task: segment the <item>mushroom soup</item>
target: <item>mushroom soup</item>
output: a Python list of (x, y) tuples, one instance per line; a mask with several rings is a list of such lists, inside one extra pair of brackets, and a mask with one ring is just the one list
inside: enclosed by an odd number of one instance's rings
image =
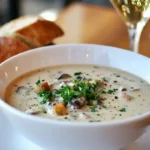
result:
[(84, 65), (63, 65), (61, 66), (53, 66), (55, 67), (44, 68), (27, 73), (14, 80), (8, 87), (5, 94), (5, 98), (8, 104), (26, 113), (33, 115), (44, 117), (51, 119), (60, 120), (72, 121), (85, 122), (97, 122), (115, 120), (126, 118), (140, 114), (146, 112), (150, 110), (150, 86), (147, 82), (136, 76), (124, 71), (117, 69), (109, 67), (102, 66)]

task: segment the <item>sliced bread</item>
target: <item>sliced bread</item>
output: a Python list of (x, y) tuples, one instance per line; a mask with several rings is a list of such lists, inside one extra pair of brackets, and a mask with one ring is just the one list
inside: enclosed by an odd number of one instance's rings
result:
[(46, 20), (38, 16), (23, 16), (11, 21), (0, 28), (0, 36), (10, 36), (20, 40), (32, 48), (40, 47), (46, 45), (47, 45), (50, 43), (56, 38), (63, 35), (64, 34), (61, 28), (53, 22)]
[(12, 37), (0, 37), (0, 63), (12, 56), (16, 55), (17, 54), (28, 50), (31, 49), (31, 48), (26, 45), (26, 44), (19, 40)]

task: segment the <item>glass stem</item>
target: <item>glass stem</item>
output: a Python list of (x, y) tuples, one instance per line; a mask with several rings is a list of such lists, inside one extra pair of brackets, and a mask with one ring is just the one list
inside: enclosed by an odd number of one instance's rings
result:
[(135, 44), (136, 30), (136, 28), (133, 28), (129, 27), (128, 30), (129, 37), (130, 43), (130, 50), (133, 51), (135, 50), (134, 46)]
[(130, 49), (134, 52), (138, 53), (139, 51), (139, 45), (141, 34), (143, 30), (143, 29), (145, 26), (148, 20), (149, 19), (144, 19), (138, 23), (135, 28), (130, 28), (129, 26), (128, 30), (130, 41)]

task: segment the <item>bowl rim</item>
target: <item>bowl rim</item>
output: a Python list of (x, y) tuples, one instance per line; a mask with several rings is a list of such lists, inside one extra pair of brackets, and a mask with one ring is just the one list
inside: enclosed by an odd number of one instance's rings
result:
[[(51, 120), (47, 118), (39, 117), (40, 116), (29, 115), (13, 107), (8, 104), (1, 98), (0, 99), (0, 110), (2, 107), (2, 110), (5, 109), (10, 113), (19, 117), (33, 121), (40, 122), (48, 124), (57, 124), (67, 126), (74, 126), (72, 127), (84, 126), (88, 127), (95, 126), (112, 126), (121, 125), (130, 124), (141, 121), (145, 120), (150, 119), (150, 111), (143, 113), (139, 115), (132, 116), (128, 118), (118, 120), (114, 120), (98, 122), (77, 122), (62, 121), (56, 120)], [(92, 47), (97, 46), (105, 48), (110, 48), (114, 50), (114, 51), (118, 50), (119, 51), (123, 51), (126, 53), (133, 54), (133, 52), (132, 51), (128, 51), (124, 49), (111, 46), (100, 45), (96, 44), (59, 44), (57, 45), (47, 46), (33, 49), (33, 52), (32, 50), (21, 53), (10, 58), (6, 60), (0, 64), (0, 67), (4, 65), (7, 63), (11, 62), (11, 60), (15, 59), (21, 56), (23, 57), (25, 55), (30, 55), (30, 53), (35, 53), (44, 49), (47, 51), (46, 49), (53, 50), (50, 48), (57, 47), (68, 47), (68, 46), (72, 47), (77, 46), (75, 47), (88, 46)], [(144, 58), (142, 59), (148, 59), (150, 62), (150, 59), (147, 57), (140, 54), (136, 54), (136, 53), (133, 55), (138, 55), (142, 57)], [(34, 51), (35, 50), (37, 51)]]

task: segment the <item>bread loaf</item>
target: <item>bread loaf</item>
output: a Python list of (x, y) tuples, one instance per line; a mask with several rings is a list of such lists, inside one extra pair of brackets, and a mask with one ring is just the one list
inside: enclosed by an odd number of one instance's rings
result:
[(7, 23), (3, 25), (0, 29), (0, 63), (6, 59), (17, 54), (33, 48), (44, 46), (50, 44), (56, 38), (63, 35), (64, 34), (61, 28), (55, 24), (56, 23), (44, 19), (38, 16), (23, 16), (19, 18), (18, 18)]
[(8, 58), (17, 54), (21, 52), (22, 52), (26, 51), (30, 49), (30, 47), (29, 47), (21, 41), (12, 37), (0, 37), (0, 63), (7, 59)]
[(63, 32), (60, 27), (57, 26), (54, 22), (48, 21), (38, 16), (24, 16), (22, 17), (21, 17), (11, 21), (0, 28), (0, 36), (11, 36), (16, 38), (19, 39), (25, 43), (30, 47), (34, 48), (43, 46), (48, 44), (51, 43), (54, 38), (58, 37), (63, 35)]

